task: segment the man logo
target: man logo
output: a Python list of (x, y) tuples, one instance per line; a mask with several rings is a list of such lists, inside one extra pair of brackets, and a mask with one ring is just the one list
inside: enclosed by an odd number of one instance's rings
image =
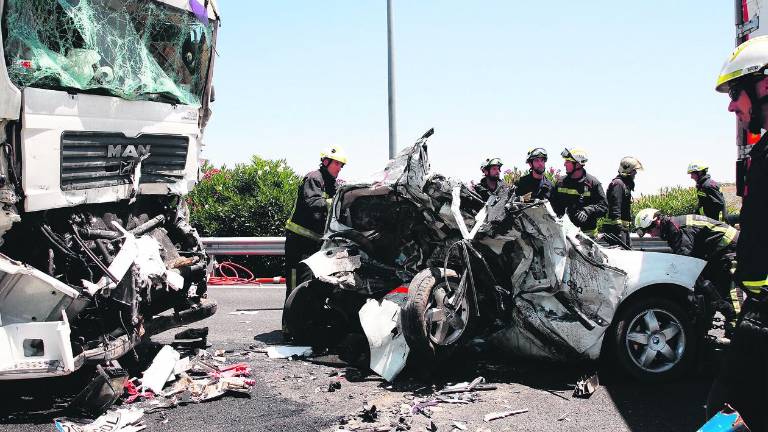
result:
[(137, 159), (142, 156), (150, 154), (150, 149), (151, 145), (146, 145), (108, 145), (107, 158), (130, 158)]

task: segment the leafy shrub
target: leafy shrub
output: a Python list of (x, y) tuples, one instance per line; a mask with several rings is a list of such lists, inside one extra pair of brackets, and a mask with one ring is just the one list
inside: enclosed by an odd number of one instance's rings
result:
[[(208, 165), (204, 166), (205, 174), (203, 179), (188, 196), (191, 224), (205, 237), (253, 236), (283, 236), (285, 222), (289, 216), (294, 203), (297, 189), (301, 178), (287, 165), (285, 160), (267, 160), (253, 155), (250, 164), (238, 164), (231, 169), (224, 166), (218, 169)], [(282, 275), (284, 257), (245, 257), (227, 257), (251, 269), (258, 276)]]
[[(654, 208), (667, 215), (676, 216), (695, 213), (697, 205), (697, 198), (696, 189), (692, 187), (685, 188), (680, 186), (668, 187), (660, 189), (658, 193), (648, 195), (642, 194), (638, 197), (634, 197), (631, 207), (631, 214), (633, 225), (635, 215), (641, 210), (647, 208)], [(598, 222), (598, 230), (601, 230), (606, 218), (601, 218)]]
[[(506, 169), (503, 173), (503, 180), (508, 184), (513, 184), (517, 182), (520, 178), (528, 173), (528, 169), (522, 170), (515, 166), (510, 169)], [(550, 167), (545, 170), (544, 176), (548, 179), (555, 185), (561, 176), (561, 170)]]
[(632, 217), (641, 210), (647, 208), (654, 208), (659, 210), (664, 214), (675, 216), (695, 213), (697, 205), (697, 193), (694, 187), (687, 188), (678, 186), (670, 188), (662, 188), (657, 194), (649, 195), (641, 195), (632, 202)]

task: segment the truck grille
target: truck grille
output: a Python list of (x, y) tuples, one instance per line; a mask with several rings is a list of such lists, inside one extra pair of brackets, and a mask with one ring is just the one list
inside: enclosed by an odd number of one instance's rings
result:
[(69, 131), (62, 134), (61, 143), (61, 190), (77, 190), (131, 184), (131, 176), (141, 156), (149, 155), (142, 163), (140, 183), (173, 183), (183, 179), (189, 143), (188, 137), (172, 135), (160, 135), (146, 134), (133, 138), (129, 138), (120, 133), (88, 132), (73, 132)]

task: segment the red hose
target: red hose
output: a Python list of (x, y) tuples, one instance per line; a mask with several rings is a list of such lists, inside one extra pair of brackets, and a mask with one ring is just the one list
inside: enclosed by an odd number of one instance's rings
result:
[[(252, 272), (248, 269), (238, 264), (228, 261), (220, 263), (215, 269), (213, 273), (209, 278), (208, 285), (222, 286), (233, 285), (249, 285), (272, 284), (281, 284), (285, 283), (285, 278), (281, 277), (265, 278), (255, 278)], [(241, 277), (237, 270), (243, 271), (246, 277)]]

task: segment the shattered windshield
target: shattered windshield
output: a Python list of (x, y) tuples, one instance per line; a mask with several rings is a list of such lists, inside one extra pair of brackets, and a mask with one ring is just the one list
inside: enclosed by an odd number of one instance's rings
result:
[(145, 0), (7, 0), (3, 26), (4, 32), (6, 63), (10, 78), (17, 86), (84, 91), (90, 93), (111, 95), (130, 100), (146, 100), (199, 106), (205, 86), (212, 51), (214, 20), (204, 24), (192, 13), (166, 5)]

